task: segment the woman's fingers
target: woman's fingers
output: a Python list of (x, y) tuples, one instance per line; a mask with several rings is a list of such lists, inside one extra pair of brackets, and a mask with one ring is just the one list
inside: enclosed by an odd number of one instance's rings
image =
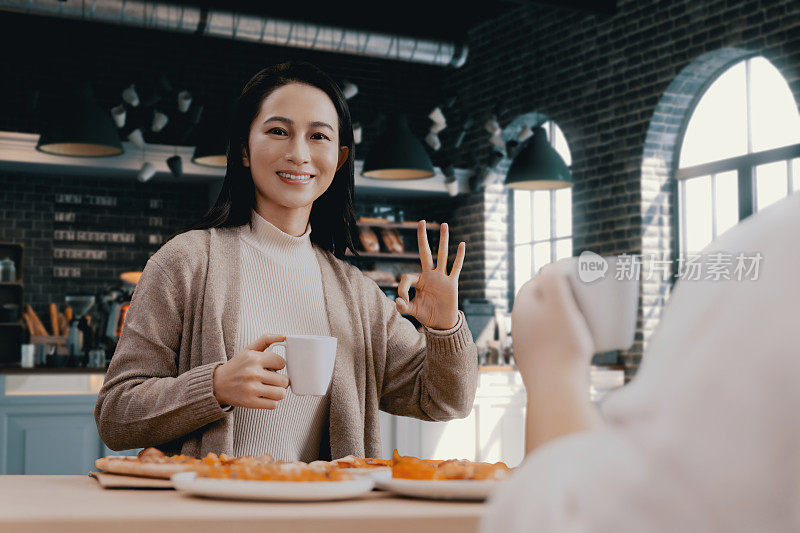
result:
[(446, 273), (446, 269), (449, 243), (449, 232), (447, 223), (442, 223), (440, 227), (440, 236), (437, 259), (436, 268)]
[(265, 385), (278, 387), (285, 388), (289, 386), (289, 379), (286, 375), (271, 371), (266, 371), (261, 378), (261, 383)]
[(285, 367), (285, 361), (282, 357), (275, 353), (271, 351), (267, 351), (265, 352), (261, 352), (257, 355), (259, 355), (260, 363), (263, 368), (271, 370), (279, 370)]
[(459, 243), (450, 276), (457, 279), (459, 277), (463, 264), (465, 257), (465, 243), (463, 241)]
[(243, 406), (248, 408), (255, 409), (265, 409), (272, 410), (276, 409), (278, 405), (278, 401), (272, 399), (262, 398), (254, 398), (244, 404)]
[(410, 301), (409, 292), (410, 287), (418, 282), (419, 278), (419, 274), (403, 274), (398, 285), (398, 296), (408, 302)]
[(418, 221), (417, 232), (418, 245), (420, 256), (422, 271), (433, 270), (433, 260), (428, 241), (425, 220)]
[(285, 341), (285, 335), (269, 334), (265, 334), (260, 337), (244, 348), (246, 349), (260, 351), (264, 350), (273, 343)]
[(279, 401), (285, 398), (287, 392), (286, 388), (268, 385), (261, 385), (257, 394), (258, 398), (270, 399), (271, 400)]
[(409, 290), (412, 285), (416, 285), (420, 277), (420, 274), (402, 274), (398, 287), (398, 298), (395, 299), (397, 310), (402, 314), (410, 314), (414, 315), (416, 308), (415, 302), (410, 301)]

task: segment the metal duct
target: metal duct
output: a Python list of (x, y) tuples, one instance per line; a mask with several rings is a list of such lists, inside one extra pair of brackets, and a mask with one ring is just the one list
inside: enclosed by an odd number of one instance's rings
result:
[(0, 10), (39, 15), (94, 21), (111, 24), (121, 24), (153, 29), (229, 38), (265, 44), (420, 63), (443, 66), (461, 67), (467, 59), (467, 46), (452, 43), (290, 21), (217, 10), (208, 10), (195, 7), (140, 0), (86, 0), (82, 2), (53, 0), (0, 0)]

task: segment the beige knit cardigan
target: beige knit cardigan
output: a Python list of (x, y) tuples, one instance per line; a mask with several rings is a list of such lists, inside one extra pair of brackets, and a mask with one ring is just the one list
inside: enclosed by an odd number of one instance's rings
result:
[[(238, 328), (240, 281), (239, 227), (189, 231), (170, 240), (148, 261), (134, 293), (119, 342), (96, 403), (95, 417), (100, 436), (110, 449), (119, 450), (158, 445), (163, 451), (201, 457), (209, 453), (233, 453), (233, 415), (222, 409), (213, 394), (213, 370), (232, 356)], [(409, 321), (403, 318), (382, 291), (355, 267), (314, 246), (323, 281), (324, 299), (332, 336), (339, 338), (330, 394), (329, 427), (319, 453), (325, 457), (329, 448), (332, 459), (348, 455), (379, 457), (381, 452), (378, 409), (394, 414), (438, 421), (464, 417), (471, 411), (477, 384), (477, 352), (465, 319), (454, 333), (444, 336), (418, 332)]]

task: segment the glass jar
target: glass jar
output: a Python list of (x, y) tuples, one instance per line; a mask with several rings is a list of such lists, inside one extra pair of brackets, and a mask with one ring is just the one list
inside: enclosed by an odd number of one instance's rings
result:
[(0, 282), (12, 282), (16, 281), (16, 274), (14, 261), (7, 257), (0, 260)]

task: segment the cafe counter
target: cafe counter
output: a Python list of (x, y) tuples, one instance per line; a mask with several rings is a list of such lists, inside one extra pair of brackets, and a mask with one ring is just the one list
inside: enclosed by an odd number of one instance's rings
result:
[(385, 492), (375, 491), (360, 499), (329, 502), (256, 502), (208, 499), (184, 496), (174, 490), (104, 489), (93, 479), (86, 475), (40, 476), (13, 476), (0, 476), (0, 531), (83, 533), (114, 531), (118, 533), (146, 531), (161, 531), (198, 533), (205, 531), (266, 531), (346, 533), (377, 531), (384, 533), (418, 533), (475, 532), (479, 530), (480, 520), (486, 509), (486, 503), (418, 500), (395, 497)]
[[(98, 393), (103, 383), (105, 373), (86, 369), (37, 369), (26, 373), (19, 369), (0, 372), (0, 474), (86, 474), (96, 458), (116, 453), (106, 447), (99, 437), (94, 418), (94, 409)], [(381, 457), (390, 458), (394, 449), (405, 455), (432, 458), (460, 458), (490, 462), (502, 461), (511, 466), (517, 466), (524, 456), (524, 430), (525, 392), (518, 372), (511, 367), (485, 367), (479, 374), (479, 383), (473, 409), (466, 418), (444, 422), (429, 422), (380, 412)], [(122, 454), (135, 454), (137, 450), (127, 450)]]

